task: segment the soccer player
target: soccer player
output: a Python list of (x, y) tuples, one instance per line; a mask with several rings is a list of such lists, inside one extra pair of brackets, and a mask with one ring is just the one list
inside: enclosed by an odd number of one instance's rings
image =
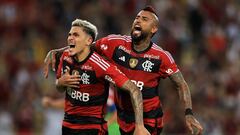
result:
[(123, 90), (128, 92), (131, 96), (131, 100), (134, 107), (135, 117), (136, 117), (135, 122), (136, 129), (135, 130), (135, 134), (140, 135), (148, 135), (149, 133), (145, 128), (143, 122), (143, 116), (142, 95), (140, 91), (137, 86), (128, 79), (116, 66), (105, 60), (99, 55), (89, 48), (90, 46), (95, 39), (97, 35), (97, 31), (96, 27), (92, 24), (84, 20), (78, 19), (72, 22), (72, 26), (69, 33), (67, 41), (70, 48), (66, 50), (62, 53), (58, 67), (56, 85), (59, 90), (65, 92), (65, 109), (64, 119), (62, 125), (62, 135), (84, 135), (88, 134), (95, 135), (103, 135), (108, 134), (107, 128), (107, 124), (104, 118), (106, 110), (106, 103), (108, 96), (108, 84), (107, 80), (119, 87)]
[[(151, 41), (153, 35), (157, 32), (159, 23), (158, 17), (153, 8), (148, 6), (140, 11), (137, 15), (132, 25), (131, 32), (131, 36), (111, 35), (100, 39), (96, 41), (95, 48), (98, 53), (105, 56), (112, 62), (116, 64), (120, 70), (130, 78), (140, 89), (143, 95), (144, 122), (145, 126), (151, 134), (156, 135), (160, 134), (163, 127), (163, 123), (162, 119), (163, 115), (161, 102), (159, 98), (157, 88), (160, 83), (159, 80), (169, 77), (178, 91), (180, 98), (184, 105), (185, 111), (185, 119), (187, 127), (191, 132), (193, 134), (201, 134), (203, 129), (200, 123), (195, 118), (193, 114), (191, 96), (189, 88), (185, 80), (170, 53), (164, 50)], [(124, 135), (133, 134), (134, 128), (135, 128), (134, 121), (135, 119), (133, 114), (134, 107), (130, 103), (129, 94), (123, 91), (116, 91), (116, 103), (118, 118), (118, 123), (120, 127), (120, 132)], [(44, 73), (47, 77), (49, 63), (54, 62), (47, 54), (45, 65), (45, 69)], [(53, 50), (48, 53), (52, 55), (55, 50)]]

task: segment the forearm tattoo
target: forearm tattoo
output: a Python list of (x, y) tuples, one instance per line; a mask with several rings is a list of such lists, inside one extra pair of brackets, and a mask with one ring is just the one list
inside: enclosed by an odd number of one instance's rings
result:
[(183, 102), (185, 109), (188, 108), (192, 108), (192, 104), (190, 91), (188, 86), (182, 75), (182, 74), (180, 71), (170, 76), (170, 80), (173, 82), (179, 93), (180, 100)]
[(141, 92), (136, 85), (134, 85), (130, 80), (128, 81), (124, 84), (122, 88), (130, 92), (131, 99), (133, 107), (135, 114), (135, 123), (138, 124), (143, 124), (143, 101)]

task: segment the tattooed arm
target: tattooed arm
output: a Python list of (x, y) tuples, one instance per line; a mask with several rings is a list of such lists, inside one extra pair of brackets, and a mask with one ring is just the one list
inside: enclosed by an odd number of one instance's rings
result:
[(170, 80), (174, 83), (179, 93), (180, 100), (183, 102), (185, 110), (185, 114), (186, 124), (188, 128), (191, 132), (193, 134), (202, 134), (202, 131), (203, 129), (201, 125), (195, 118), (193, 115), (192, 110), (192, 104), (190, 91), (188, 86), (182, 75), (182, 74), (180, 71), (170, 76)]
[(138, 87), (129, 80), (121, 87), (124, 89), (130, 92), (131, 99), (133, 107), (135, 112), (136, 120), (136, 124), (143, 124), (143, 104), (141, 91), (138, 88)]
[(180, 71), (170, 76), (170, 79), (174, 84), (179, 93), (180, 100), (183, 102), (184, 106), (185, 109), (189, 108), (192, 109), (192, 104), (190, 91), (188, 86), (182, 75), (182, 74)]
[(53, 71), (57, 71), (57, 67), (59, 63), (59, 60), (64, 50), (68, 49), (69, 47), (67, 46), (62, 48), (50, 50), (47, 54), (44, 60), (43, 73), (45, 78), (49, 77), (48, 76), (49, 70), (49, 66), (51, 65)]
[(125, 90), (129, 91), (131, 97), (131, 101), (134, 109), (135, 115), (135, 129), (134, 134), (137, 135), (150, 135), (150, 134), (144, 126), (143, 119), (143, 103), (142, 94), (138, 87), (133, 83), (129, 80), (124, 83), (124, 84), (121, 88)]

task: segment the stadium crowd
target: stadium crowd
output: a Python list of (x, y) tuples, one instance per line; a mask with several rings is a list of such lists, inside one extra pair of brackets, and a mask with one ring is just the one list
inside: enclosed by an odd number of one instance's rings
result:
[[(61, 127), (62, 110), (50, 110), (42, 107), (41, 100), (44, 95), (48, 95), (57, 98), (62, 97), (62, 95), (56, 93), (54, 82), (55, 76), (52, 71), (48, 79), (44, 79), (42, 69), (43, 60), (47, 52), (54, 48), (59, 48), (66, 45), (66, 35), (72, 21), (77, 18), (85, 19), (90, 21), (98, 27), (100, 37), (113, 33), (125, 34), (129, 35), (131, 23), (139, 9), (149, 4), (156, 8), (160, 21), (160, 27), (158, 32), (154, 37), (154, 41), (160, 45), (163, 49), (167, 50), (172, 54), (190, 87), (192, 96), (194, 114), (203, 125), (204, 129), (204, 135), (235, 135), (240, 134), (240, 41), (240, 1), (234, 0), (84, 0), (78, 1), (58, 0), (1, 0), (0, 3), (0, 134), (7, 135), (15, 134), (20, 135), (49, 134), (59, 134), (54, 132), (57, 124)], [(164, 126), (163, 134), (176, 135), (187, 133), (184, 124), (184, 109), (175, 104), (179, 101), (177, 94), (168, 79), (160, 81), (163, 82), (159, 88), (159, 93), (163, 103), (165, 128)], [(54, 123), (48, 123), (51, 119)]]

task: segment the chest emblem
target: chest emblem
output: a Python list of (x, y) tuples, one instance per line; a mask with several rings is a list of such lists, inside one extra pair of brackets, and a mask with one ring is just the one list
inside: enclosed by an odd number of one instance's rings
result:
[(130, 58), (129, 62), (129, 66), (132, 68), (135, 68), (136, 67), (138, 63), (138, 59), (134, 58)]
[(142, 66), (144, 70), (144, 71), (151, 72), (152, 72), (152, 69), (154, 65), (154, 63), (150, 62), (152, 61), (146, 60), (143, 64), (142, 62)]

